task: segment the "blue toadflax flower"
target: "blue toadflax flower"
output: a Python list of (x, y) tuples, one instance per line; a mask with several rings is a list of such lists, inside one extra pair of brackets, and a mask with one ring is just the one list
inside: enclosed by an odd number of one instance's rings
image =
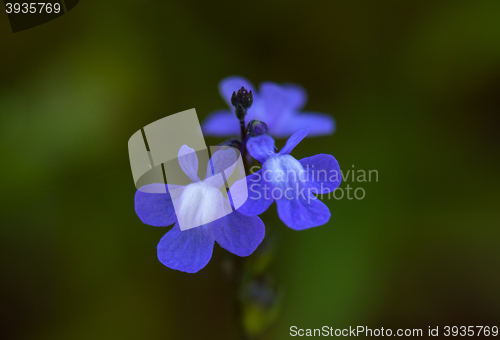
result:
[(285, 138), (301, 128), (309, 128), (309, 136), (315, 136), (332, 134), (336, 128), (334, 118), (326, 114), (313, 112), (300, 112), (307, 100), (307, 93), (301, 86), (294, 84), (285, 84), (281, 85), (271, 82), (261, 83), (258, 94), (250, 82), (242, 77), (234, 76), (223, 79), (219, 85), (219, 92), (228, 105), (230, 109), (215, 111), (206, 119), (202, 125), (203, 132), (207, 135), (222, 137), (238, 135), (240, 131), (240, 126), (234, 115), (234, 109), (231, 103), (232, 92), (243, 87), (253, 93), (253, 104), (248, 110), (245, 120), (246, 124), (253, 119), (265, 121), (273, 136), (279, 138)]
[[(167, 226), (175, 223), (174, 227), (163, 236), (157, 247), (158, 258), (164, 265), (173, 269), (190, 273), (196, 272), (205, 267), (211, 258), (215, 241), (223, 248), (238, 256), (249, 256), (264, 239), (265, 231), (263, 222), (256, 216), (246, 216), (237, 211), (233, 211), (228, 200), (223, 197), (219, 189), (224, 185), (224, 181), (215, 175), (223, 172), (229, 177), (236, 163), (236, 154), (233, 149), (221, 150), (214, 153), (207, 166), (207, 173), (203, 181), (198, 178), (198, 160), (195, 151), (185, 145), (179, 151), (179, 164), (186, 175), (191, 179), (193, 183), (183, 186), (159, 184), (149, 184), (137, 191), (135, 197), (135, 211), (143, 223), (155, 226)], [(199, 225), (201, 221), (213, 221), (197, 227), (181, 231), (180, 225)], [(230, 213), (220, 218), (214, 219), (225, 211)]]
[(340, 170), (337, 160), (331, 155), (321, 154), (297, 160), (289, 154), (293, 149), (308, 133), (307, 129), (301, 129), (295, 133), (287, 140), (286, 144), (279, 152), (275, 154), (275, 143), (273, 138), (268, 135), (262, 135), (250, 138), (247, 143), (247, 148), (250, 154), (262, 164), (262, 168), (257, 172), (246, 177), (246, 181), (239, 181), (234, 184), (232, 189), (233, 199), (239, 199), (239, 193), (244, 192), (241, 186), (248, 185), (248, 197), (238, 211), (246, 215), (258, 215), (266, 211), (271, 204), (276, 200), (278, 216), (289, 227), (296, 230), (301, 230), (325, 224), (330, 219), (330, 212), (327, 206), (318, 199), (314, 194), (324, 194), (334, 190), (340, 185), (341, 179)]

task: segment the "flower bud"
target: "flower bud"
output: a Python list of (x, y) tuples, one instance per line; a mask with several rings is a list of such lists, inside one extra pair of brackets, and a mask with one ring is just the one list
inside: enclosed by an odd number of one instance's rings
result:
[(240, 88), (237, 93), (233, 92), (231, 99), (231, 102), (233, 106), (237, 107), (239, 103), (244, 110), (245, 110), (251, 107), (251, 106), (253, 102), (253, 96), (252, 91), (249, 92), (243, 87)]
[(251, 91), (249, 92), (243, 87), (236, 92), (233, 92), (231, 99), (231, 104), (235, 107), (235, 111), (236, 115), (239, 120), (244, 120), (248, 108), (250, 108), (253, 102), (253, 96)]
[(235, 113), (238, 119), (243, 121), (246, 115), (246, 110), (241, 106), (243, 105), (237, 104), (236, 108), (235, 109)]
[(250, 108), (252, 106), (253, 102), (253, 96), (252, 91), (247, 92), (243, 87), (238, 92), (242, 91), (243, 94), (241, 96), (241, 105), (246, 109)]
[(238, 103), (237, 99), (237, 95), (235, 91), (234, 90), (231, 98), (231, 104), (235, 107), (236, 107)]
[(254, 137), (259, 136), (264, 134), (269, 135), (269, 130), (266, 123), (255, 119), (251, 121), (250, 121), (248, 125), (247, 126), (247, 135), (250, 137)]

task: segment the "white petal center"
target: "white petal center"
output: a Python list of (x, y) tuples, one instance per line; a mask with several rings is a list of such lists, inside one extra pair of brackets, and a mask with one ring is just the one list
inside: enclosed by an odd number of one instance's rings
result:
[(290, 155), (277, 155), (272, 157), (271, 157), (264, 163), (262, 176), (265, 182), (272, 183), (273, 187), (282, 189), (291, 188), (298, 190), (298, 188), (306, 185), (307, 174), (300, 162)]
[(179, 199), (174, 200), (174, 207), (181, 230), (185, 230), (203, 225), (223, 217), (225, 213), (222, 194), (219, 189), (201, 182), (192, 183), (184, 187)]

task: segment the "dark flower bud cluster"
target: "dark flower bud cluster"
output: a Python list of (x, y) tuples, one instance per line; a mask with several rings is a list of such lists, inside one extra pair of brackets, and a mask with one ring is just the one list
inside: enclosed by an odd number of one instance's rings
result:
[(247, 109), (250, 108), (253, 102), (253, 98), (252, 91), (248, 91), (243, 87), (236, 92), (233, 92), (231, 99), (231, 103), (235, 108), (235, 112), (238, 119), (241, 120), (245, 117)]
[(269, 130), (266, 123), (255, 119), (251, 121), (250, 121), (248, 125), (247, 126), (247, 136), (252, 137), (256, 137), (262, 135), (270, 135)]

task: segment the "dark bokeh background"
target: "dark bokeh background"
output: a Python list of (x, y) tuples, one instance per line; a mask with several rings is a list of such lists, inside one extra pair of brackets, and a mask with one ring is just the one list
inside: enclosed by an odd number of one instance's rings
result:
[(498, 325), (500, 318), (500, 231), (499, 187), (500, 99), (500, 1), (307, 1), (199, 2), (185, 1), (83, 1), (68, 14), (41, 26), (12, 35), (5, 14), (0, 14), (0, 213), (0, 278), (1, 333), (8, 339), (235, 339), (238, 317), (229, 306), (232, 298), (221, 278), (220, 261), (224, 253), (217, 245), (213, 259), (205, 269), (193, 276), (164, 268), (156, 259), (156, 244), (167, 229), (142, 225), (133, 209), (134, 186), (127, 154), (127, 139), (139, 128), (172, 113), (195, 107), (201, 119), (224, 104), (216, 89), (220, 79), (238, 73), (257, 83), (267, 80), (300, 83), (310, 92), (306, 109), (331, 113), (339, 125), (335, 135), (306, 140), (294, 151), (297, 159), (318, 153), (333, 153), (343, 169), (377, 169), (379, 182), (346, 184), (366, 189), (365, 200), (325, 200), (333, 212), (329, 224), (302, 233), (289, 230), (271, 213), (266, 215), (268, 228), (280, 228), (282, 236), (274, 270), (284, 293), (280, 318), (264, 335), (265, 340), (289, 338), (289, 327), (339, 327), (365, 325), (374, 328), (422, 327), (452, 325)]

